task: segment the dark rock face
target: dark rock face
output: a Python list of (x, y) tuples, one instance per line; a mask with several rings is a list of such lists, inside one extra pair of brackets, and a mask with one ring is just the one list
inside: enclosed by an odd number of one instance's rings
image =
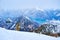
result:
[(56, 37), (60, 36), (60, 33), (56, 31), (60, 31), (58, 30), (57, 29), (57, 25), (49, 24), (44, 24), (42, 25), (35, 30), (36, 33), (40, 33), (41, 32), (43, 34)]

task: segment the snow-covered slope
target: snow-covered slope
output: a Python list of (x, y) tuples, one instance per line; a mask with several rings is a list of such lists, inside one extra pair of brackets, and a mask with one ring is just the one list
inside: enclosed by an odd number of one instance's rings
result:
[(7, 30), (3, 28), (0, 28), (0, 40), (60, 40), (60, 38), (57, 38), (48, 36), (41, 34), (32, 33), (28, 32), (21, 32), (17, 31)]
[(46, 30), (43, 31), (54, 33), (60, 33), (60, 20), (54, 20), (56, 19), (52, 20), (46, 22), (42, 24), (45, 28), (46, 26)]

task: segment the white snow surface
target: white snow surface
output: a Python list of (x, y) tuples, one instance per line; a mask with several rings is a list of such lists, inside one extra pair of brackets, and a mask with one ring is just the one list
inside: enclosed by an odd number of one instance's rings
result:
[(9, 30), (2, 28), (0, 28), (0, 40), (60, 40), (60, 37), (55, 38), (57, 37), (46, 36), (48, 35), (39, 34), (35, 33), (27, 32), (15, 31)]

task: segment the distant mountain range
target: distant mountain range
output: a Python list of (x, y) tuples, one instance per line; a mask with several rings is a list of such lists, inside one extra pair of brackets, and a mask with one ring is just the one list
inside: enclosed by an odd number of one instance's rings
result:
[[(49, 23), (51, 20), (59, 20), (60, 21), (60, 10), (59, 9), (53, 10), (51, 9), (51, 10), (41, 10), (39, 9), (37, 10), (37, 9), (28, 9), (28, 10), (16, 10), (14, 11), (13, 9), (12, 11), (10, 10), (10, 11), (0, 11), (0, 27), (4, 27), (8, 29), (15, 29), (16, 23), (20, 23), (20, 25), (21, 27), (26, 27), (27, 28), (27, 26), (32, 25), (35, 28), (39, 27), (39, 25), (43, 24), (48, 22)], [(6, 23), (6, 21), (9, 23)], [(9, 20), (8, 19), (9, 18)], [(8, 21), (7, 20), (8, 20)]]

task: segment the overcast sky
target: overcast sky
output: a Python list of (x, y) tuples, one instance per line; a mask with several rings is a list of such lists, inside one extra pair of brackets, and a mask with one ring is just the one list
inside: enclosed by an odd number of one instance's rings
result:
[(33, 8), (46, 9), (60, 9), (60, 0), (0, 0), (0, 11), (1, 9), (8, 10), (13, 9), (11, 10), (16, 9), (26, 9)]

